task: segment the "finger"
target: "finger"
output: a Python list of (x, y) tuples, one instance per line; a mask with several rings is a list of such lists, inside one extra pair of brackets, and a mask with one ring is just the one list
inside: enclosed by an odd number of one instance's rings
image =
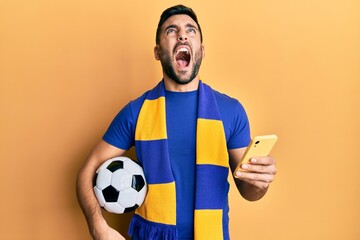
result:
[(236, 177), (242, 180), (246, 181), (250, 181), (250, 182), (254, 181), (258, 181), (270, 184), (273, 180), (274, 182), (274, 175), (270, 174), (262, 174), (250, 172), (243, 172), (239, 171), (236, 173)]
[(254, 164), (263, 165), (275, 165), (276, 163), (275, 159), (273, 157), (269, 156), (263, 156), (261, 157), (251, 158), (250, 161), (250, 163)]
[(271, 166), (266, 165), (262, 165), (246, 164), (242, 164), (240, 168), (246, 171), (257, 173), (265, 173), (275, 175), (277, 172), (276, 166), (274, 165), (269, 165)]

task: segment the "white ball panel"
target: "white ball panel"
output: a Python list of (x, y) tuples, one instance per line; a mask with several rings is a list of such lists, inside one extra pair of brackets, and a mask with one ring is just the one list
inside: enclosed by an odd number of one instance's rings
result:
[(109, 203), (105, 203), (104, 208), (109, 212), (119, 214), (124, 213), (125, 208), (121, 206), (121, 205), (116, 202), (113, 202)]
[(134, 175), (144, 175), (142, 168), (137, 163), (130, 159), (126, 159), (128, 160), (124, 161), (124, 169), (125, 169), (129, 172)]
[(98, 201), (100, 205), (100, 206), (104, 207), (105, 202), (106, 202), (101, 190), (99, 189), (95, 186), (94, 188), (94, 192)]
[(111, 184), (112, 174), (112, 172), (107, 169), (102, 169), (100, 172), (99, 170), (96, 181), (96, 186), (101, 190), (105, 189), (107, 187)]
[(135, 205), (138, 194), (138, 192), (131, 188), (128, 188), (128, 189), (121, 191), (118, 199), (118, 203), (122, 206), (126, 208), (131, 207)]
[(128, 172), (122, 169), (119, 169), (112, 174), (111, 185), (120, 191), (128, 188), (131, 187), (132, 179), (132, 175)]
[(138, 192), (136, 203), (137, 204), (140, 206), (141, 206), (145, 199), (147, 192), (147, 185), (146, 185), (139, 191), (141, 192)]

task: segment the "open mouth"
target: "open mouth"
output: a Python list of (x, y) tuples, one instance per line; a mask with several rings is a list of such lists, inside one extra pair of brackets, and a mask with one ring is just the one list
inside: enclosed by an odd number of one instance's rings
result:
[(178, 49), (175, 59), (179, 68), (185, 68), (189, 66), (190, 60), (190, 53), (188, 49), (184, 47), (182, 47)]

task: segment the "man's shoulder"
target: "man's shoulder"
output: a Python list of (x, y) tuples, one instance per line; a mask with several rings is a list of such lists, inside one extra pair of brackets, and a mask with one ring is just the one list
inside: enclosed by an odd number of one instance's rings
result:
[(216, 90), (214, 90), (214, 94), (217, 101), (219, 105), (219, 107), (222, 106), (226, 106), (230, 107), (241, 106), (241, 104), (237, 99), (226, 94), (218, 91)]
[(134, 99), (130, 101), (130, 104), (135, 105), (140, 105), (140, 107), (143, 103), (149, 91), (144, 92), (142, 95), (141, 95)]
[(226, 119), (232, 119), (236, 118), (240, 116), (246, 116), (246, 112), (244, 107), (241, 102), (237, 99), (219, 91), (213, 89), (215, 98), (217, 102), (221, 115)]

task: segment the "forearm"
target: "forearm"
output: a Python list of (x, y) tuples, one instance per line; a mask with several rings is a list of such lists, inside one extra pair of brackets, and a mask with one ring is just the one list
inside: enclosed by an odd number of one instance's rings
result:
[(96, 232), (96, 228), (103, 226), (106, 222), (102, 214), (100, 206), (96, 198), (93, 190), (92, 181), (95, 172), (95, 168), (85, 164), (79, 172), (76, 185), (77, 189), (77, 196), (78, 200), (87, 222), (91, 234), (95, 239)]
[(78, 200), (87, 222), (91, 235), (94, 236), (95, 226), (99, 224), (104, 221), (105, 221), (102, 215), (100, 206), (97, 201), (94, 193), (92, 184), (91, 180), (93, 176), (88, 172), (87, 173), (85, 165), (80, 171), (77, 179), (76, 186), (76, 191)]
[(108, 226), (102, 214), (101, 208), (96, 198), (95, 194), (93, 190), (93, 179), (96, 171), (100, 165), (108, 159), (110, 159), (116, 156), (120, 156), (124, 154), (125, 150), (117, 148), (109, 144), (104, 141), (100, 141), (95, 147), (86, 161), (80, 170), (78, 174), (76, 185), (77, 193), (78, 200), (87, 222), (91, 234), (94, 239), (124, 239), (120, 234)]

